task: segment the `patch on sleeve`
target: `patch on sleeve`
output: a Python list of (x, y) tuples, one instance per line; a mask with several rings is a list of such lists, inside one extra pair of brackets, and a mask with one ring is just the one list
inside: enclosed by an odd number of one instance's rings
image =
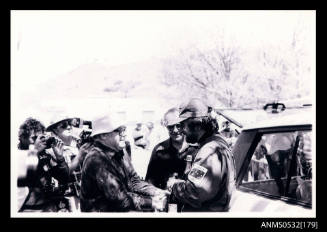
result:
[(188, 179), (194, 183), (199, 184), (200, 184), (206, 174), (208, 170), (208, 169), (205, 168), (199, 165), (195, 164), (194, 164), (191, 170), (188, 175)]

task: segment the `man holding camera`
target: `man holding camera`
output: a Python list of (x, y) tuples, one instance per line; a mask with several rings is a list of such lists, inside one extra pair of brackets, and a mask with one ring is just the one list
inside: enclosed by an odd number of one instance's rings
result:
[[(28, 118), (20, 127), (19, 132), (19, 142), (18, 146), (19, 150), (26, 151), (26, 153), (21, 155), (27, 156), (31, 160), (37, 156), (37, 159), (33, 166), (29, 161), (23, 168), (24, 164), (20, 165), (17, 185), (20, 187), (28, 186), (29, 192), (19, 211), (20, 212), (49, 212), (66, 211), (67, 202), (63, 197), (63, 190), (61, 189), (59, 184), (64, 184), (68, 182), (69, 170), (63, 156), (63, 150), (62, 152), (63, 143), (55, 139), (49, 147), (49, 137), (44, 133), (45, 127), (41, 122), (32, 118)], [(19, 157), (19, 161), (29, 159), (20, 159), (23, 157)]]
[(186, 106), (182, 108), (180, 115), (182, 127), (188, 143), (198, 143), (199, 147), (191, 166), (190, 170), (183, 180), (177, 179), (169, 179), (167, 186), (172, 189), (172, 195), (177, 202), (184, 204), (182, 212), (212, 212), (229, 211), (230, 203), (235, 184), (235, 166), (233, 156), (226, 141), (220, 135), (216, 134), (217, 124), (208, 112), (208, 106), (200, 99), (195, 98), (190, 100)]
[[(61, 116), (56, 116), (56, 119), (51, 121), (53, 122), (48, 126), (46, 130), (53, 133), (51, 134), (64, 143), (64, 156), (69, 167), (70, 173), (79, 168), (86, 154), (85, 152), (80, 152), (77, 145), (77, 141), (79, 138), (73, 136), (73, 127), (80, 127), (80, 124), (83, 124), (82, 119), (78, 118), (69, 117)], [(83, 151), (87, 148), (84, 146), (82, 150)]]
[(153, 211), (151, 210), (163, 211), (166, 205), (167, 200), (166, 196), (167, 192), (157, 188), (150, 184), (141, 180), (135, 171), (132, 165), (129, 152), (126, 148), (126, 127), (119, 119), (112, 117), (104, 116), (98, 118), (92, 122), (93, 131), (92, 132), (94, 143), (84, 160), (82, 171), (81, 196), (81, 212), (116, 212), (139, 211)]
[(63, 143), (63, 155), (69, 168), (69, 181), (68, 188), (66, 191), (66, 195), (70, 202), (70, 211), (78, 211), (80, 207), (79, 203), (81, 171), (81, 165), (85, 157), (87, 149), (92, 145), (89, 143), (84, 144), (82, 147), (78, 148), (77, 138), (73, 137), (73, 127), (77, 128), (83, 125), (83, 120), (79, 118), (67, 117), (61, 115), (57, 115), (53, 122), (48, 126), (46, 130), (52, 133), (52, 135)]

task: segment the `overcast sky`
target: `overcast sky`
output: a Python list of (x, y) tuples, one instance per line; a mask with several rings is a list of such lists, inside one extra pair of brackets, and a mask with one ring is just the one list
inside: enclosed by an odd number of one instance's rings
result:
[[(205, 47), (211, 45), (216, 32), (221, 32), (228, 37), (227, 41), (234, 39), (244, 48), (248, 49), (262, 45), (287, 43), (295, 27), (299, 25), (303, 28), (307, 41), (303, 41), (310, 50), (315, 50), (315, 11), (41, 11), (37, 11), (11, 11), (11, 103), (12, 119), (17, 121), (11, 125), (18, 126), (27, 115), (40, 115), (39, 109), (33, 109), (33, 104), (46, 99), (38, 97), (39, 87), (41, 83), (65, 74), (81, 65), (96, 61), (103, 62), (107, 65), (116, 65), (147, 60), (153, 57), (163, 57), (172, 55), (181, 48), (186, 48), (192, 45)], [(17, 131), (16, 127), (13, 131)]]
[[(253, 41), (260, 41), (264, 43), (283, 43), (298, 23), (303, 24), (310, 35), (315, 34), (315, 11), (310, 11), (11, 11), (12, 85), (19, 88), (19, 86), (30, 87), (69, 71), (82, 64), (96, 60), (114, 65), (139, 61), (153, 57), (168, 56), (178, 49), (202, 41), (202, 47), (210, 38), (210, 34), (219, 29), (230, 35), (247, 46), (253, 46)], [(312, 42), (313, 37), (309, 37), (308, 43)]]

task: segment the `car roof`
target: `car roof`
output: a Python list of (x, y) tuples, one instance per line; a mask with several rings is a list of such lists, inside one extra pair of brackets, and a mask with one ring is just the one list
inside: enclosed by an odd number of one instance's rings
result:
[(287, 109), (283, 112), (274, 114), (272, 113), (267, 113), (267, 115), (266, 119), (245, 126), (241, 131), (248, 130), (265, 128), (276, 127), (293, 126), (304, 125), (311, 125), (313, 124), (315, 120), (315, 116), (310, 106), (309, 108), (295, 109)]

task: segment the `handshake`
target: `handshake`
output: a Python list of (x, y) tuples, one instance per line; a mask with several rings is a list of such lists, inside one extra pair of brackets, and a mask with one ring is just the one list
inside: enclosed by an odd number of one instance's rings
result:
[(172, 190), (173, 185), (176, 183), (182, 182), (184, 181), (180, 179), (176, 179), (176, 177), (171, 177), (168, 179), (167, 186), (167, 190), (164, 190), (158, 189), (157, 193), (152, 197), (152, 207), (155, 211), (162, 212), (167, 210), (168, 203), (169, 203), (167, 198), (169, 198)]
[(158, 189), (158, 190), (152, 198), (152, 209), (153, 209), (157, 212), (162, 212), (166, 211), (168, 202), (168, 198), (170, 194), (170, 192), (166, 190), (164, 190)]
[(178, 179), (175, 177), (170, 177), (167, 182), (167, 188), (170, 193), (172, 190), (173, 185), (176, 183), (183, 182), (183, 180), (179, 179)]

